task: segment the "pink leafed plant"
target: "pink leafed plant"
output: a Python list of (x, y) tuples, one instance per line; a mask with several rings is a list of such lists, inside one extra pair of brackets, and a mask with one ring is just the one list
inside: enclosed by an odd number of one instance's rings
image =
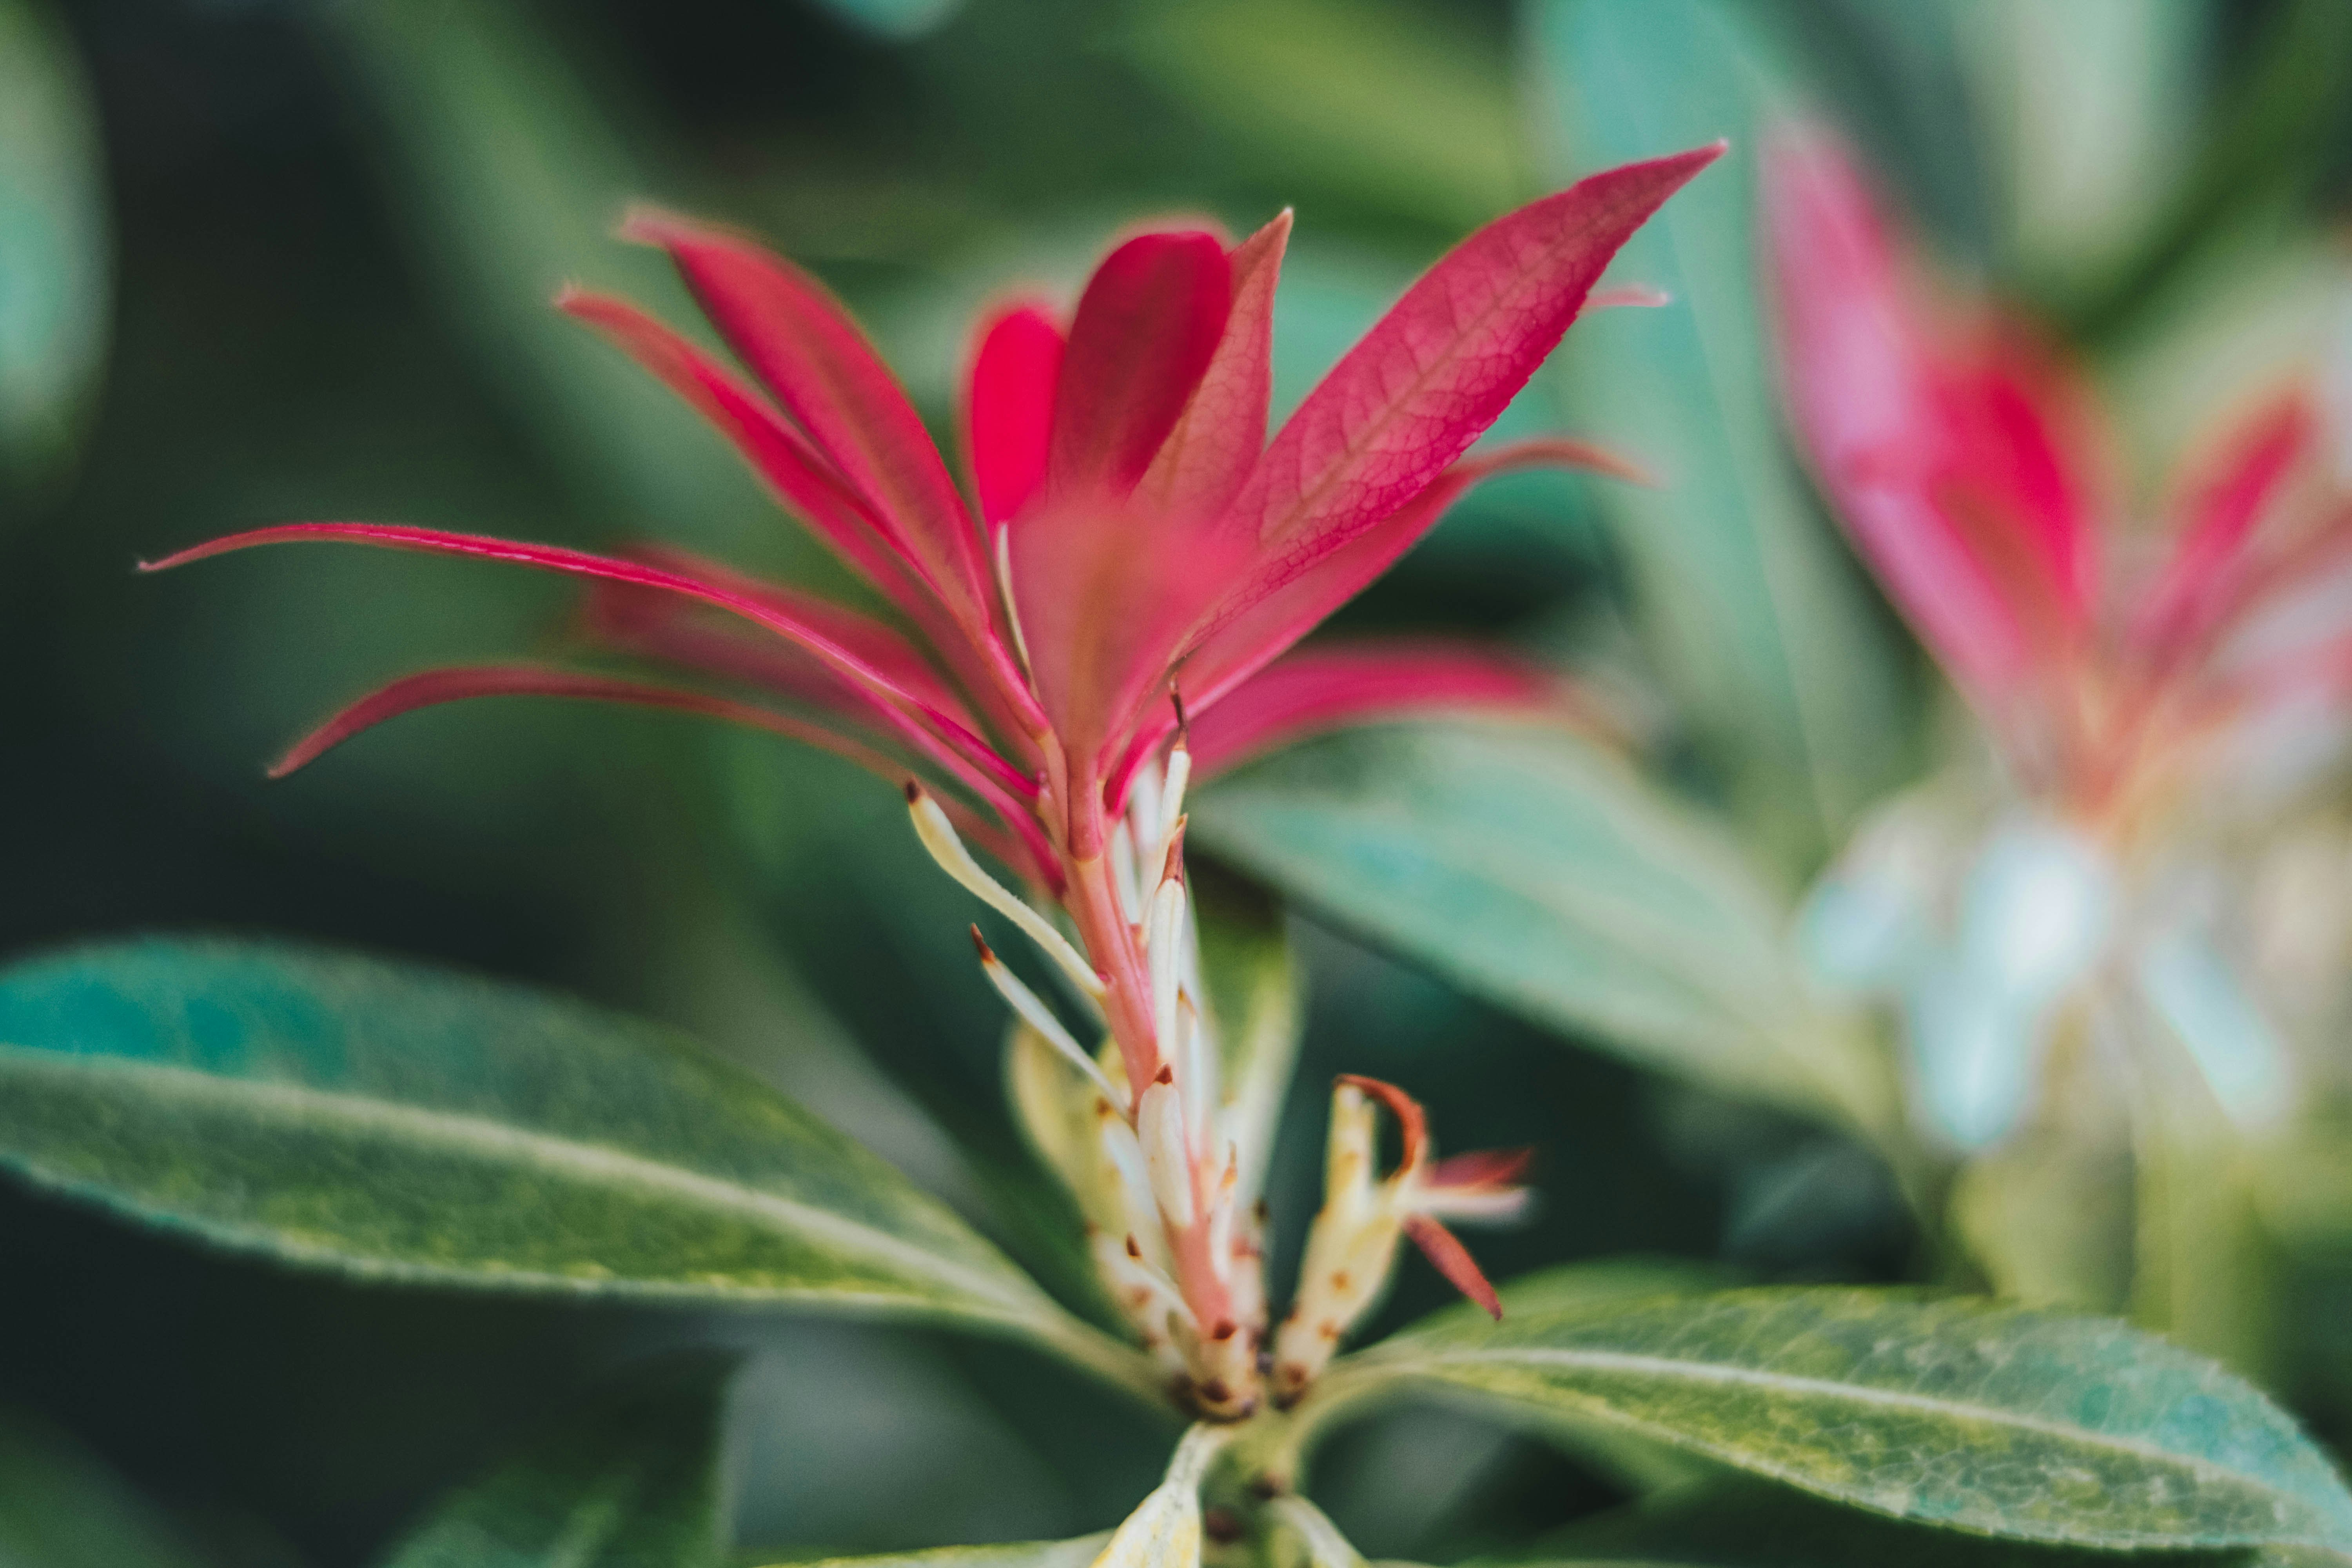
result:
[(2289, 709), (2341, 720), (2352, 646), (2340, 617), (2308, 615), (2308, 594), (2352, 566), (2352, 508), (2336, 481), (2310, 387), (2284, 385), (2187, 465), (2163, 509), (2165, 538), (2152, 553), (2134, 535), (2131, 503), (2110, 473), (2114, 443), (2082, 371), (2022, 320), (1990, 300), (1943, 298), (1929, 289), (1915, 247), (1890, 221), (1856, 160), (1824, 130), (1786, 132), (1764, 161), (1768, 243), (1793, 429), (1840, 523), (1940, 665), (1987, 724), (2021, 787), (2120, 845), (2191, 789), (2224, 783), (2210, 768), (2260, 761), (2240, 741)]
[[(1558, 343), (1622, 241), (1722, 149), (1714, 146), (1605, 172), (1491, 223), (1434, 265), (1267, 439), (1272, 305), (1291, 218), (1286, 213), (1236, 246), (1199, 227), (1141, 233), (1109, 253), (1066, 316), (1045, 300), (1011, 303), (979, 323), (959, 423), (966, 489), (859, 329), (814, 279), (745, 239), (665, 216), (633, 218), (628, 236), (666, 248), (742, 368), (722, 364), (622, 300), (567, 292), (561, 307), (608, 335), (718, 426), (790, 510), (888, 604), (888, 621), (659, 546), (613, 556), (400, 525), (327, 522), (261, 528), (159, 561), (162, 568), (263, 543), (330, 541), (501, 560), (586, 579), (588, 641), (698, 680), (683, 687), (535, 664), (437, 669), (400, 679), (344, 709), (286, 754), (279, 773), (395, 714), (466, 697), (533, 695), (656, 704), (767, 728), (843, 753), (903, 785), (921, 841), (950, 875), (1036, 941), (1109, 1044), (1094, 1052), (986, 947), (980, 957), (1032, 1043), (1059, 1054), (1063, 1093), (1097, 1130), (1091, 1159), (1073, 1175), (1104, 1281), (1197, 1410), (1229, 1419), (1260, 1404), (1266, 1347), (1280, 1396), (1303, 1391), (1387, 1278), (1403, 1237), (1490, 1310), (1495, 1296), (1442, 1218), (1500, 1217), (1518, 1206), (1514, 1160), (1433, 1161), (1418, 1106), (1392, 1087), (1351, 1079), (1339, 1088), (1328, 1202), (1308, 1245), (1312, 1268), (1279, 1334), (1269, 1331), (1245, 1129), (1272, 1124), (1221, 1087), (1181, 860), (1187, 782), (1318, 728), (1417, 709), (1538, 710), (1555, 699), (1543, 673), (1461, 647), (1292, 647), (1384, 571), (1481, 477), (1524, 464), (1614, 467), (1579, 442), (1544, 439), (1465, 456)], [(1373, 1103), (1405, 1124), (1404, 1164), (1384, 1178), (1373, 1172)], [(984, 870), (965, 846), (978, 845), (1033, 889), (1024, 899)]]

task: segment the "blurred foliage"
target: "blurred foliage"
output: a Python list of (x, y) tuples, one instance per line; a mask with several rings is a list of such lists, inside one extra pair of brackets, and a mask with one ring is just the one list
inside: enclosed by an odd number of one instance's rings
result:
[(27, 496), (61, 484), (80, 447), (84, 424), (102, 374), (111, 286), (110, 215), (95, 103), (72, 36), (40, 0), (13, 0), (0, 9), (0, 476), (16, 494), (4, 503), (16, 510)]
[[(1770, 418), (1770, 334), (1753, 293), (1748, 147), (1771, 108), (1810, 104), (1861, 136), (1944, 253), (2086, 342), (2138, 476), (2276, 366), (2339, 362), (2352, 12), (2336, 0), (0, 0), (0, 492), (6, 955), (154, 928), (259, 931), (480, 969), (681, 1025), (883, 1154), (1083, 1311), (1056, 1201), (1003, 1114), (1001, 1011), (967, 961), (964, 902), (919, 859), (889, 793), (824, 759), (672, 718), (492, 704), (415, 719), (278, 786), (259, 765), (318, 710), (397, 670), (560, 642), (561, 595), (498, 571), (331, 551), (142, 582), (131, 563), (231, 527), (311, 515), (394, 519), (588, 545), (651, 534), (838, 590), (838, 574), (688, 414), (546, 302), (567, 279), (625, 293), (691, 332), (694, 314), (656, 259), (611, 237), (625, 203), (651, 199), (742, 224), (812, 265), (860, 310), (942, 429), (972, 307), (1013, 285), (1071, 285), (1117, 224), (1175, 208), (1248, 227), (1295, 204), (1302, 225), (1276, 319), (1276, 402), (1288, 407), (1414, 272), (1475, 223), (1580, 171), (1726, 134), (1735, 155), (1626, 254), (1615, 280), (1665, 289), (1669, 306), (1597, 313), (1496, 431), (1605, 434), (1658, 474), (1656, 491), (1526, 475), (1483, 489), (1349, 619), (1501, 635), (1575, 668), (1627, 735), (1641, 778), (1575, 742), (1556, 792), (1517, 801), (1553, 917), (1650, 954), (1655, 974), (1596, 957), (1602, 988), (1562, 984), (1566, 944), (1517, 954), (1526, 984), (1448, 960), (1444, 910), (1299, 871), (1307, 1033), (1275, 1166), (1276, 1280), (1295, 1267), (1333, 1072), (1392, 1078), (1425, 1100), (1450, 1146), (1534, 1145), (1548, 1208), (1479, 1248), (1496, 1275), (1625, 1251), (1731, 1262), (1774, 1279), (1975, 1279), (1930, 1247), (1948, 1194), (1880, 1157), (1867, 1083), (1826, 1120), (1753, 1088), (1775, 1020), (1724, 994), (1727, 971), (1784, 964), (1774, 922), (1874, 796), (1915, 774), (1942, 732), (1931, 680), (1831, 532)], [(0, 1193), (0, 1562), (375, 1563), (614, 1373), (656, 1351), (719, 1342), (745, 1353), (727, 1422), (735, 1538), (774, 1557), (1084, 1533), (1112, 1525), (1156, 1476), (1165, 1434), (1034, 1351), (919, 1332), (373, 1290), (195, 1253), (13, 1186)], [(1959, 1195), (2021, 1240), (2011, 1263), (2098, 1270), (2118, 1226), (2165, 1256), (2142, 1316), (2233, 1352), (2333, 1442), (2352, 1435), (2352, 1183), (2341, 1120), (2252, 1160), (2215, 1156), (2192, 1123), (2133, 1180), (2021, 1150)], [(1514, 1552), (1625, 1497), (1626, 1469), (1455, 1417), (1351, 1426), (1318, 1457), (1318, 1492), (1371, 1555)], [(1285, 792), (1335, 787), (1304, 752), (1211, 797), (1203, 838), (1280, 836)], [(1650, 1507), (1559, 1551), (1717, 1562), (1724, 1536)], [(1445, 1298), (1415, 1264), (1380, 1323), (1407, 1323)], [(1698, 923), (1654, 915), (1665, 895), (1707, 905)], [(1610, 1007), (1639, 991), (1647, 1033)]]

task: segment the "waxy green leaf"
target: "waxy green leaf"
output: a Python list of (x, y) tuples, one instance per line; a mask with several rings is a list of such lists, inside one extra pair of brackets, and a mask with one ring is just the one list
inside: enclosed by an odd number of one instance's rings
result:
[(1632, 1433), (1816, 1496), (1895, 1519), (2023, 1541), (2111, 1550), (2295, 1546), (2352, 1551), (2352, 1496), (2322, 1452), (2264, 1395), (2217, 1365), (2116, 1321), (2042, 1314), (1977, 1300), (1841, 1288), (1755, 1289), (1635, 1303), (1621, 1310), (1514, 1315), (1487, 1329), (1452, 1320), (1398, 1336), (1339, 1364), (1297, 1412), (1292, 1444), (1366, 1395), (1412, 1386), (1468, 1399), (1572, 1440), (1585, 1434)]
[(1739, 1094), (1874, 1126), (1886, 1116), (1884, 1071), (1864, 1040), (1811, 1006), (1784, 936), (1786, 909), (1753, 875), (1736, 846), (1702, 818), (1678, 806), (1595, 746), (1563, 733), (1501, 726), (1391, 725), (1302, 744), (1202, 791), (1192, 816), (1193, 840), (1259, 874), (1333, 921), (1397, 950), (1471, 992), (1556, 1028), (1591, 1037), (1644, 1065)]
[(384, 1568), (717, 1568), (722, 1558), (719, 1458), (720, 1408), (730, 1362), (702, 1357), (639, 1378), (583, 1411), (572, 1413), (489, 1474), (443, 1501), (398, 1547)]
[(829, 1559), (823, 1562), (795, 1564), (793, 1568), (1088, 1568), (1109, 1540), (1107, 1532), (1071, 1540), (949, 1547), (902, 1553)]
[(1734, 143), (1721, 178), (1694, 183), (1625, 245), (1613, 271), (1668, 293), (1664, 308), (1598, 311), (1578, 325), (1559, 360), (1559, 385), (1574, 427), (1637, 459), (1661, 480), (1657, 487), (1606, 486), (1595, 491), (1634, 571), (1662, 666), (1748, 818), (1802, 861), (1836, 839), (1903, 761), (1896, 652), (1783, 446), (1769, 346), (1756, 296), (1753, 156), (1779, 89), (1751, 8), (1717, 0), (1547, 0), (1526, 12), (1549, 139), (1581, 173), (1726, 136)]
[(751, 1077), (667, 1031), (520, 988), (433, 970), (291, 948), (214, 942), (151, 941), (46, 957), (0, 973), (0, 1164), (48, 1189), (198, 1240), (353, 1279), (590, 1298), (793, 1307), (945, 1321), (1029, 1338), (1139, 1387), (1150, 1380), (1142, 1357), (1071, 1320), (1010, 1262), (892, 1169)]

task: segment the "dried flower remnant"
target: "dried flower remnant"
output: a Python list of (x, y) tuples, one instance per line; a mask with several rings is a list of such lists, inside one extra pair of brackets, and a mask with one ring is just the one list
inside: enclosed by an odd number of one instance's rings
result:
[(1869, 826), (1817, 891), (1808, 915), (1810, 942), (1837, 980), (1901, 997), (1930, 1120), (1963, 1149), (1996, 1143), (2020, 1124), (2050, 1037), (2095, 973), (2117, 973), (2196, 1058), (2222, 1106), (2248, 1123), (2273, 1116), (2286, 1093), (2284, 1059), (2215, 945), (2210, 850), (2225, 833), (2257, 832), (2342, 744), (2352, 712), (2352, 502), (2340, 489), (2314, 392), (2300, 384), (2280, 389), (2188, 467), (2166, 507), (2170, 540), (2145, 561), (2106, 461), (2111, 444), (2084, 376), (2063, 355), (1994, 303), (1938, 299), (1851, 153), (1825, 131), (1805, 127), (1781, 134), (1766, 157), (1764, 204), (1792, 430), (1850, 539), (1982, 723), (2002, 775), (1995, 789), (1948, 778), (1910, 794)]
[[(1475, 649), (1408, 645), (1291, 650), (1304, 635), (1383, 572), (1480, 478), (1529, 463), (1623, 469), (1579, 442), (1538, 439), (1465, 456), (1559, 341), (1618, 247), (1672, 193), (1720, 153), (1718, 146), (1607, 171), (1496, 220), (1439, 260), (1267, 440), (1271, 311), (1289, 215), (1234, 245), (1198, 227), (1140, 233), (1108, 254), (1066, 318), (1044, 300), (993, 310), (977, 332), (960, 419), (970, 501), (890, 374), (846, 314), (809, 277), (745, 240), (664, 216), (634, 218), (627, 233), (667, 249), (751, 381), (620, 300), (570, 292), (562, 307), (606, 333), (713, 422), (794, 512), (890, 606), (887, 621), (658, 546), (619, 557), (403, 526), (321, 522), (266, 528), (184, 551), (163, 567), (260, 543), (324, 540), (499, 559), (587, 579), (583, 633), (593, 647), (700, 679), (695, 687), (526, 664), (433, 670), (395, 682), (343, 710), (287, 754), (281, 772), (399, 712), (473, 696), (545, 695), (669, 706), (766, 728), (835, 751), (901, 784), (918, 837), (946, 872), (1030, 937), (1066, 982), (1073, 1023), (980, 942), (982, 969), (1015, 1015), (1033, 1122), (1086, 1123), (1055, 1160), (1087, 1207), (1103, 1279), (1198, 1412), (1231, 1419), (1259, 1404), (1266, 1324), (1254, 1144), (1272, 1118), (1223, 1083), (1183, 863), (1184, 799), (1192, 780), (1313, 730), (1410, 710), (1543, 710), (1556, 695), (1541, 673)], [(1423, 1238), (1456, 1280), (1486, 1291), (1465, 1252)], [(1013, 871), (1027, 896), (992, 876), (974, 848)]]

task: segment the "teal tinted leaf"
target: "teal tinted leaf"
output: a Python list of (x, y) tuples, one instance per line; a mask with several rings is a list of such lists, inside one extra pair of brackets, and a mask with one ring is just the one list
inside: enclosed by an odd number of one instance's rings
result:
[(1152, 6), (1132, 37), (1134, 58), (1204, 120), (1232, 132), (1235, 155), (1268, 161), (1285, 182), (1309, 181), (1358, 201), (1460, 231), (1495, 216), (1521, 195), (1517, 128), (1507, 60), (1493, 42), (1445, 7), (1398, 0), (1180, 0)]
[[(1987, 1537), (1895, 1522), (1826, 1505), (1784, 1490), (1735, 1480), (1683, 1488), (1572, 1527), (1548, 1541), (1538, 1561), (1548, 1564), (1635, 1563), (1680, 1568), (1883, 1568), (1896, 1563), (1906, 1568), (2115, 1568), (2113, 1554)], [(2164, 1556), (2164, 1568), (2281, 1568), (2328, 1560), (2324, 1553), (2271, 1547), (2186, 1552)]]
[(1260, 889), (1203, 864), (1191, 872), (1203, 983), (1217, 1034), (1223, 1093), (1247, 1111), (1234, 1134), (1239, 1158), (1239, 1184), (1244, 1194), (1261, 1191), (1276, 1125), (1292, 1080), (1303, 1025), (1303, 979), (1288, 943), (1279, 906)]
[(793, 1568), (1088, 1568), (1108, 1541), (1108, 1531), (1074, 1540), (950, 1547), (903, 1553), (828, 1559), (815, 1563), (795, 1563)]
[(0, 1165), (46, 1187), (196, 1240), (362, 1279), (582, 1297), (801, 1307), (951, 1321), (1046, 1342), (1113, 1377), (1145, 1382), (1142, 1358), (1069, 1320), (1020, 1270), (892, 1169), (752, 1078), (667, 1032), (528, 990), (436, 971), (310, 951), (224, 942), (151, 941), (45, 957), (0, 973)]
[(36, 482), (54, 479), (70, 461), (95, 392), (109, 338), (111, 252), (104, 164), (94, 101), (72, 41), (58, 18), (41, 0), (0, 0), (0, 479)]
[(1592, 1038), (1646, 1066), (1746, 1096), (1875, 1125), (1885, 1116), (1883, 1070), (1860, 1037), (1812, 1009), (1785, 938), (1786, 907), (1755, 878), (1736, 845), (1591, 743), (1534, 728), (1420, 724), (1372, 727), (1295, 747), (1202, 790), (1192, 816), (1195, 840), (1265, 878), (1318, 913), (1398, 951), (1472, 993), (1556, 1028)]
[(1402, 1334), (1338, 1364), (1297, 1412), (1305, 1429), (1368, 1394), (1411, 1385), (1466, 1398), (1561, 1436), (1632, 1432), (1801, 1491), (1895, 1519), (2025, 1541), (2103, 1549), (2202, 1549), (2276, 1544), (2352, 1550), (2352, 1496), (2322, 1452), (2263, 1394), (2213, 1363), (2116, 1321), (2046, 1315), (1976, 1300), (1827, 1287), (1756, 1289), (1633, 1303), (1616, 1312), (1518, 1315), (1483, 1330), (1454, 1320)]
[(161, 1517), (103, 1463), (62, 1433), (22, 1412), (0, 1410), (0, 1568), (191, 1568), (194, 1562)]
[(1754, 276), (1754, 161), (1759, 132), (1779, 89), (1748, 8), (1714, 0), (1548, 0), (1528, 12), (1552, 142), (1581, 173), (1728, 136), (1734, 145), (1721, 166), (1681, 194), (1626, 244), (1612, 275), (1668, 291), (1664, 308), (1599, 311), (1579, 323), (1556, 365), (1564, 405), (1576, 429), (1631, 456), (1660, 479), (1657, 488), (1610, 486), (1596, 491), (1632, 565), (1663, 667), (1747, 815), (1801, 862), (1832, 841), (1904, 763), (1897, 652), (1784, 448)]
[(722, 1560), (719, 1458), (719, 1416), (730, 1362), (699, 1358), (640, 1379), (566, 1417), (487, 1475), (439, 1503), (388, 1558), (385, 1568), (717, 1568)]

